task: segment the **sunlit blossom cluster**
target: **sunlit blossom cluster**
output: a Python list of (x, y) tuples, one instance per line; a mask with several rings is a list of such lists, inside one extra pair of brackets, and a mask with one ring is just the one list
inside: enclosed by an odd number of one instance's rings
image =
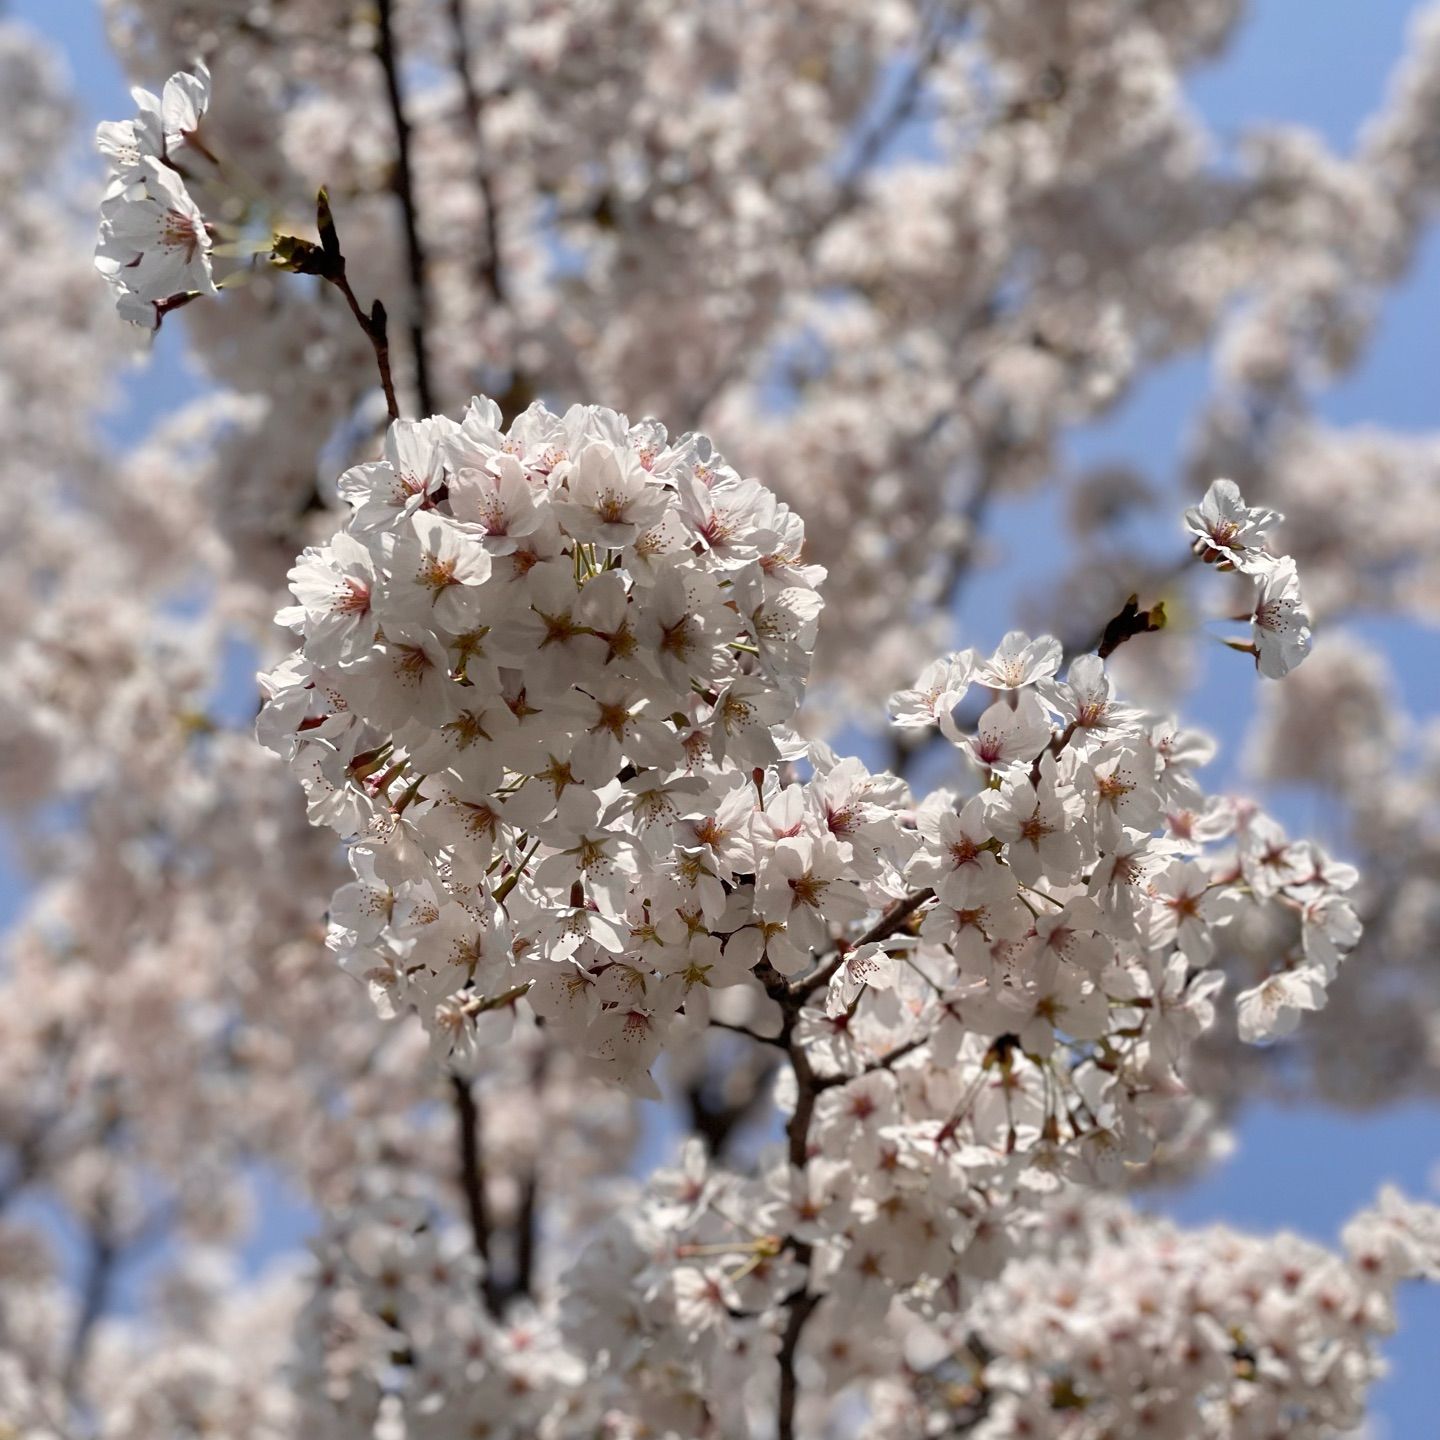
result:
[[(785, 974), (802, 968), (835, 906), (858, 916), (866, 902), (843, 876), (854, 841), (841, 818), (823, 836), (805, 821), (799, 790), (771, 801), (787, 867), (768, 887), (733, 883), (756, 872), (751, 831), (758, 776), (801, 746), (787, 731), (802, 691), (820, 606), (799, 520), (758, 483), (736, 475), (700, 436), (670, 446), (662, 429), (593, 407), (554, 416), (537, 404), (504, 433), (494, 403), (476, 400), (460, 425), (437, 419), (392, 428), (385, 460), (353, 470), (341, 481), (352, 518), (332, 544), (307, 552), (291, 575), (298, 605), (280, 616), (304, 633), (303, 653), (270, 675), (262, 731), (307, 781), (312, 816), (348, 838), (355, 882), (335, 897), (330, 942), (391, 1010), (419, 1009), (440, 1053), (470, 1055), (493, 1038), (520, 997), (616, 1076), (654, 1091), (647, 1071), (679, 1009), (703, 1025), (709, 992), (746, 983), (766, 947)], [(861, 795), (849, 823), (862, 828), (869, 813)]]

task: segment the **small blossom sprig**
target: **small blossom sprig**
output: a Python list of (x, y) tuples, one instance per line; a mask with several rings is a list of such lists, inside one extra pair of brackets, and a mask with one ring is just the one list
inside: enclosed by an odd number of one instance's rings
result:
[(121, 317), (155, 330), (170, 311), (202, 295), (218, 294), (212, 263), (216, 228), (201, 210), (187, 185), (186, 163), (198, 158), (213, 166), (215, 161), (199, 135), (210, 98), (210, 74), (202, 62), (193, 71), (173, 74), (159, 97), (139, 87), (132, 91), (139, 112), (132, 120), (102, 123), (97, 130), (97, 145), (110, 166), (96, 249), (96, 266), (112, 287)]
[(160, 98), (138, 87), (133, 94), (140, 112), (132, 120), (100, 124), (96, 141), (110, 168), (96, 251), (96, 265), (113, 289), (121, 318), (156, 330), (170, 312), (198, 298), (220, 293), (213, 262), (219, 254), (248, 255), (268, 249), (275, 268), (315, 276), (337, 287), (374, 351), (390, 419), (400, 417), (391, 369), (387, 314), (379, 299), (364, 310), (351, 288), (327, 191), (320, 189), (315, 210), (319, 243), (277, 232), (263, 243), (235, 234), (220, 248), (215, 243), (221, 227), (204, 212), (188, 183), (197, 180), (186, 164), (199, 157), (206, 165), (211, 183), (221, 176), (220, 163), (201, 138), (201, 122), (210, 102), (210, 74), (202, 62), (193, 73), (180, 72), (170, 77)]
[(1274, 555), (1265, 547), (1268, 530), (1285, 518), (1278, 511), (1247, 505), (1233, 480), (1213, 480), (1200, 505), (1186, 510), (1185, 525), (1193, 537), (1193, 549), (1204, 563), (1252, 577), (1255, 587), (1250, 641), (1226, 641), (1231, 648), (1253, 655), (1259, 672), (1269, 678), (1282, 678), (1309, 655), (1311, 637), (1310, 618), (1301, 597), (1296, 564), (1291, 557)]

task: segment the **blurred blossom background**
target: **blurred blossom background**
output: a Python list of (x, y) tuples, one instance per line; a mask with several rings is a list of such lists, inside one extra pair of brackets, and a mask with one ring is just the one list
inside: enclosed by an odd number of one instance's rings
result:
[[(103, 171), (90, 135), (201, 52), (214, 71), (217, 132), (280, 219), (303, 228), (315, 185), (328, 183), (358, 291), (390, 307), (402, 389), (417, 388), (408, 324), (423, 305), (435, 406), (457, 415), (469, 395), (595, 402), (705, 433), (799, 510), (830, 577), (809, 725), (877, 768), (903, 761), (914, 784), (944, 781), (947, 758), (894, 750), (878, 703), (945, 648), (992, 649), (1012, 627), (1082, 640), (1133, 590), (1166, 601), (1172, 624), (1115, 656), (1126, 689), (1216, 737), (1208, 788), (1240, 790), (1366, 872), (1368, 933), (1326, 1010), (1272, 1050), (1244, 1052), (1220, 1035), (1201, 1063), (1217, 1126), (1200, 1158), (1140, 1192), (1139, 1204), (1184, 1223), (1296, 1231), (1328, 1244), (1384, 1180), (1433, 1199), (1440, 1139), (1440, 229), (1440, 10), (1403, 0), (1257, 0), (1149, 7), (1172, 48), (1118, 66), (1131, 92), (1084, 91), (1084, 54), (1046, 56), (1020, 5), (984, 5), (1018, 81), (1006, 151), (973, 161), (990, 96), (962, 19), (910, 4), (778, 6), (747, 44), (666, 22), (683, 3), (469, 6), (482, 159), (455, 136), (456, 92), (441, 0), (398, 9), (428, 276), (418, 303), (390, 188), (392, 134), (349, 7), (330, 0), (253, 7), (177, 0), (9, 0), (0, 45), (6, 95), (0, 401), (6, 424), (0, 780), (8, 813), (0, 1015), (0, 1200), (52, 1242), (67, 1289), (103, 1317), (185, 1306), (174, 1257), (200, 1240), (221, 1290), (289, 1272), (360, 1164), (446, 1172), (449, 1136), (419, 1050), (380, 1025), (320, 943), (335, 857), (251, 742), (256, 672), (288, 647), (270, 622), (295, 552), (335, 528), (335, 475), (375, 451), (378, 419), (368, 349), (319, 290), (266, 278), (168, 318), (153, 340), (115, 318), (89, 254)], [(1257, 679), (1173, 565), (1184, 552), (1179, 515), (1220, 474), (1281, 512), (1315, 612), (1315, 654), (1283, 687)], [(669, 1155), (695, 1117), (699, 1080), (738, 1062), (724, 1045), (672, 1064), (663, 1105), (528, 1095), (514, 1062), (495, 1079), (498, 1161), (534, 1178), (542, 1129), (581, 1183), (609, 1184), (589, 1145), (643, 1174)], [(1440, 1360), (1440, 1293), (1405, 1291), (1369, 1433), (1394, 1438), (1431, 1433)], [(712, 67), (750, 103), (676, 119)], [(805, 48), (842, 32), (855, 64), (812, 77)], [(940, 50), (907, 98), (914, 53)], [(519, 1179), (496, 1200), (504, 1213), (524, 1203)], [(1064, 144), (1040, 141), (1065, 111)], [(749, 1110), (752, 1143), (774, 1122)]]

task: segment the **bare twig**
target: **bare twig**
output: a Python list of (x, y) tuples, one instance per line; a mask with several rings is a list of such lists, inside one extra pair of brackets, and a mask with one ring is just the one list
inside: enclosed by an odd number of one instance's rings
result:
[(352, 314), (374, 349), (390, 420), (398, 420), (400, 413), (392, 378), (389, 354), (387, 313), (378, 298), (367, 313), (361, 306), (348, 280), (345, 260), (326, 189), (322, 187), (317, 194), (316, 217), (319, 244), (293, 235), (275, 235), (271, 260), (279, 268), (295, 273), (316, 276), (335, 286), (343, 296)]
[(425, 415), (434, 414), (435, 408), (429, 377), (425, 333), (430, 311), (430, 301), (426, 258), (420, 237), (411, 161), (412, 150), (410, 125), (405, 113), (399, 75), (399, 62), (393, 27), (393, 0), (377, 0), (377, 28), (376, 55), (384, 74), (387, 96), (396, 138), (396, 158), (393, 187), (401, 206), (412, 298), (409, 321), (409, 329), (415, 374), (415, 383), (420, 412)]
[(361, 328), (372, 344), (386, 401), (389, 418), (393, 421), (401, 418), (391, 370), (388, 340), (388, 322), (384, 306), (378, 299), (374, 302), (368, 315), (362, 310), (343, 270), (333, 282), (340, 291)]

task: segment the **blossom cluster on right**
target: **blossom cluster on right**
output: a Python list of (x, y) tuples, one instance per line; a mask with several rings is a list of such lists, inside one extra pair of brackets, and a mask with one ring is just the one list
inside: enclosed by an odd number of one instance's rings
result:
[(1254, 602), (1251, 614), (1252, 638), (1248, 645), (1236, 643), (1234, 647), (1253, 653), (1260, 673), (1270, 678), (1282, 678), (1309, 654), (1311, 638), (1310, 619), (1301, 596), (1296, 563), (1292, 557), (1270, 553), (1265, 543), (1269, 529), (1285, 517), (1273, 509), (1247, 506), (1235, 482), (1223, 478), (1212, 481), (1200, 505), (1186, 510), (1185, 520), (1196, 554), (1206, 563), (1247, 576), (1254, 581)]

